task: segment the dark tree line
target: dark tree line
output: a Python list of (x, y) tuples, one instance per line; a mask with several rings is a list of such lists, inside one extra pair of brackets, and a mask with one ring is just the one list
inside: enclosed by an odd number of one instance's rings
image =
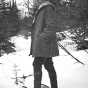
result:
[(5, 0), (1, 0), (0, 3), (0, 56), (2, 52), (2, 51), (6, 53), (14, 52), (15, 51), (14, 48), (15, 47), (14, 44), (12, 44), (9, 40), (9, 38), (15, 35), (16, 35), (20, 28), (19, 25), (19, 18), (18, 14), (19, 10), (18, 9), (15, 1), (13, 0), (13, 2), (6, 2)]
[(66, 30), (72, 34), (74, 36), (71, 36), (71, 39), (78, 45), (77, 48), (80, 49), (87, 49), (88, 47), (88, 41), (85, 40), (88, 38), (88, 0), (65, 0), (67, 1), (58, 0), (57, 9), (58, 26), (58, 30), (59, 29), (62, 31), (66, 31)]

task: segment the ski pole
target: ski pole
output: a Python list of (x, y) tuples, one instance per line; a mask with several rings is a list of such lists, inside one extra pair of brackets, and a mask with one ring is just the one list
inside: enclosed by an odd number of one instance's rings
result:
[(84, 65), (84, 63), (79, 60), (72, 55), (67, 49), (58, 42), (58, 45), (68, 54), (78, 62)]

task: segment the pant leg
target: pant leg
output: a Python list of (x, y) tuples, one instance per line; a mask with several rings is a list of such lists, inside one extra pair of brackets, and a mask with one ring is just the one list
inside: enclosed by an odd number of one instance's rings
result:
[(34, 60), (33, 64), (34, 72), (34, 88), (41, 88), (41, 84), (42, 74), (42, 62), (41, 64), (42, 60), (41, 62), (42, 59), (40, 57), (36, 57)]
[(57, 82), (57, 78), (54, 66), (52, 60), (52, 58), (47, 58), (44, 64), (45, 69), (47, 70), (50, 78), (51, 88), (58, 88)]

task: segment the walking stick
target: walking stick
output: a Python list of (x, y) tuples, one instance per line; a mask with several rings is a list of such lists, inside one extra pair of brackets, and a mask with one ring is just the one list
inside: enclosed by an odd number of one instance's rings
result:
[(85, 64), (79, 60), (72, 55), (67, 49), (58, 42), (58, 45), (68, 54), (78, 62), (82, 64), (83, 65)]
[[(68, 35), (64, 32), (63, 32), (68, 38), (72, 40), (69, 35)], [(88, 51), (87, 50), (83, 50), (87, 53), (88, 55)]]

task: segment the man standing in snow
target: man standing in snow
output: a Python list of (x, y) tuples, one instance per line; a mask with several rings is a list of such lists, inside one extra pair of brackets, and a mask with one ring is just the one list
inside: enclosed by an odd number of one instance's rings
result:
[(31, 42), (32, 40), (31, 45), (31, 50), (30, 54), (34, 57), (33, 68), (34, 66), (34, 88), (41, 88), (42, 71), (42, 65), (44, 65), (45, 69), (48, 71), (50, 79), (51, 87), (52, 88), (58, 88), (57, 83), (57, 78), (53, 63), (52, 58), (53, 57), (58, 56), (59, 54), (57, 42), (56, 35), (56, 31), (55, 31), (57, 27), (56, 24), (57, 24), (56, 21), (55, 6), (56, 0), (41, 0), (42, 2), (41, 4), (41, 1), (37, 11), (34, 19), (33, 28), (31, 34), (31, 40), (32, 38)]

